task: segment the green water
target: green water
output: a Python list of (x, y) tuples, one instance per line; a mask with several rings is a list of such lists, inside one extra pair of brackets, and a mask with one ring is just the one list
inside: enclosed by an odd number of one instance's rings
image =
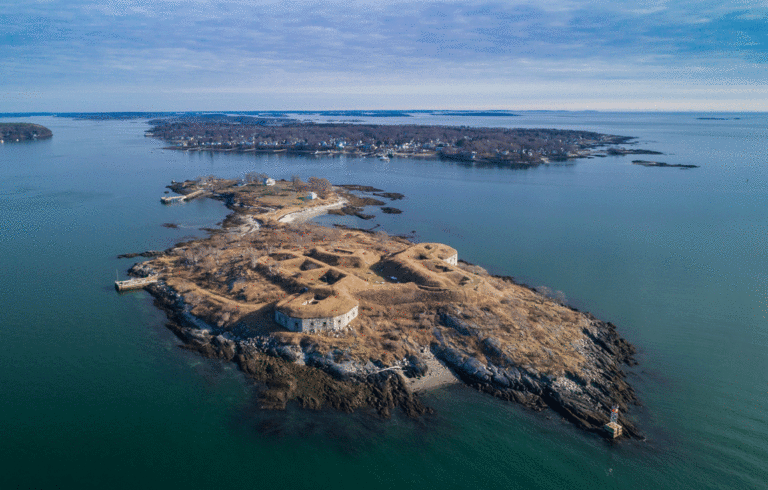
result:
[[(632, 156), (597, 159), (520, 171), (402, 160), (289, 158), (271, 155), (191, 154), (160, 150), (161, 143), (143, 137), (144, 122), (94, 122), (42, 117), (30, 119), (54, 130), (53, 140), (0, 146), (0, 330), (2, 337), (0, 360), (0, 452), (3, 488), (204, 488), (237, 486), (247, 488), (647, 488), (766, 488), (768, 461), (766, 410), (768, 395), (767, 249), (768, 115), (742, 114), (740, 120), (701, 121), (693, 114), (526, 113), (520, 118), (416, 118), (410, 122), (573, 128), (640, 137), (641, 146), (668, 153), (653, 160), (702, 165), (692, 171), (631, 166)], [(337, 182), (373, 185), (408, 196), (392, 204), (405, 212), (401, 215), (380, 215), (370, 223), (343, 217), (350, 225), (380, 226), (393, 233), (416, 231), (419, 239), (446, 242), (459, 250), (460, 257), (535, 285), (564, 293), (570, 303), (617, 324), (621, 333), (638, 347), (640, 365), (628, 374), (643, 404), (634, 415), (649, 441), (612, 444), (576, 430), (548, 412), (537, 414), (457, 386), (435, 392), (428, 398), (438, 414), (414, 421), (397, 417), (385, 422), (363, 412), (350, 416), (331, 412), (255, 411), (253, 389), (233, 367), (181, 351), (145, 292), (116, 295), (111, 282), (134, 262), (114, 258), (119, 253), (166, 248), (221, 220), (227, 213), (220, 203), (201, 200), (173, 207), (158, 204), (168, 182), (210, 174), (232, 177), (260, 170), (279, 178), (316, 175)], [(179, 229), (161, 227), (172, 221)]]

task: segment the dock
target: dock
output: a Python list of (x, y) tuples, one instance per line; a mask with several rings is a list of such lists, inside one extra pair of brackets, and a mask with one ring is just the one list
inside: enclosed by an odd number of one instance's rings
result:
[(117, 291), (125, 291), (130, 290), (141, 289), (150, 284), (155, 283), (159, 280), (159, 275), (153, 275), (142, 278), (131, 279), (123, 281), (115, 281), (115, 287)]
[(206, 191), (204, 190), (198, 190), (186, 195), (174, 196), (165, 196), (161, 197), (161, 202), (164, 204), (169, 204), (175, 202), (181, 202), (190, 200), (200, 196)]

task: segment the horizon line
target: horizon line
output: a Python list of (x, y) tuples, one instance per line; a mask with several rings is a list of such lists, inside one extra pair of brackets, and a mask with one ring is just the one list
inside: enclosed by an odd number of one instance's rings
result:
[(538, 112), (595, 113), (677, 113), (681, 114), (692, 113), (719, 113), (726, 114), (749, 113), (753, 114), (768, 113), (768, 110), (694, 110), (634, 109), (487, 109), (461, 109), (438, 108), (434, 109), (282, 109), (228, 110), (148, 110), (144, 111), (126, 110), (80, 111), (22, 111), (0, 112), (0, 117), (14, 116), (18, 117), (39, 116), (52, 116), (76, 114), (186, 114), (194, 113), (209, 114), (232, 113), (230, 114), (267, 113), (312, 114), (328, 112), (364, 112), (377, 113), (388, 112), (411, 113), (450, 112), (490, 112), (509, 113), (513, 116), (515, 112), (525, 113)]

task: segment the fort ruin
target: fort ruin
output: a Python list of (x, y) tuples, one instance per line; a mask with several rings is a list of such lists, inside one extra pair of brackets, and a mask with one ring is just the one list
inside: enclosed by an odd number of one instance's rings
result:
[[(257, 260), (257, 266), (277, 277), (279, 281), (301, 292), (290, 295), (275, 305), (274, 321), (288, 330), (295, 332), (316, 332), (343, 329), (358, 316), (359, 302), (355, 297), (356, 292), (390, 282), (412, 282), (424, 290), (448, 290), (454, 287), (467, 285), (471, 281), (461, 273), (461, 278), (451, 277), (451, 273), (458, 274), (453, 267), (459, 263), (457, 250), (442, 244), (432, 243), (423, 243), (411, 246), (389, 257), (364, 249), (314, 247), (307, 252), (298, 252), (294, 249), (278, 250)], [(392, 275), (381, 277), (373, 273), (377, 270)]]

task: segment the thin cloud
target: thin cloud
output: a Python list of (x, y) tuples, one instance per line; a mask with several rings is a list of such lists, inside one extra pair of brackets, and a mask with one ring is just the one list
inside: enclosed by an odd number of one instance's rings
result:
[(236, 94), (253, 83), (275, 84), (292, 93), (327, 93), (329, 86), (343, 91), (346, 83), (359, 94), (376, 93), (383, 78), (420, 92), (424, 86), (448, 94), (448, 87), (469, 87), (481, 81), (492, 81), (491, 87), (512, 87), (529, 83), (554, 96), (562, 83), (581, 80), (585, 90), (622, 80), (686, 85), (730, 78), (736, 83), (766, 84), (768, 49), (766, 22), (768, 10), (764, 2), (666, 1), (533, 1), (435, 1), (405, 2), (397, 0), (329, 1), (109, 0), (105, 2), (52, 0), (44, 2), (20, 1), (6, 6), (0, 14), (0, 42), (6, 54), (0, 62), (5, 86), (17, 90), (31, 87), (46, 93), (78, 93), (94, 87), (122, 87), (131, 82), (139, 90), (203, 90), (207, 85), (224, 94)]

